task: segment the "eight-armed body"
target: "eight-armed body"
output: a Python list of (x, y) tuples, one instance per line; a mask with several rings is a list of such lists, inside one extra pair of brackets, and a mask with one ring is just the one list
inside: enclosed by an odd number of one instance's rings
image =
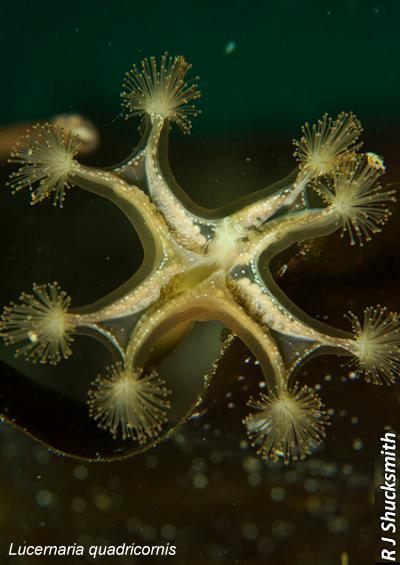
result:
[[(1, 331), (8, 343), (25, 342), (19, 351), (35, 360), (57, 362), (70, 354), (73, 334), (90, 332), (109, 346), (115, 360), (105, 376), (96, 379), (89, 393), (90, 414), (113, 433), (144, 443), (159, 436), (169, 405), (169, 392), (151, 365), (154, 353), (173, 340), (178, 341), (195, 321), (219, 320), (241, 338), (260, 361), (269, 392), (257, 401), (250, 399), (249, 405), (256, 409), (245, 421), (249, 434), (264, 456), (302, 459), (323, 437), (327, 417), (316, 391), (293, 381), (296, 371), (309, 356), (321, 353), (348, 355), (373, 383), (392, 382), (400, 363), (399, 317), (380, 308), (366, 310), (363, 324), (352, 314), (353, 333), (345, 333), (310, 319), (290, 302), (275, 283), (267, 267), (273, 257), (296, 242), (327, 235), (339, 229), (349, 232), (351, 243), (369, 238), (388, 217), (387, 203), (394, 200), (393, 192), (381, 188), (377, 180), (384, 170), (382, 160), (373, 154), (359, 154), (361, 126), (353, 114), (341, 113), (335, 121), (325, 116), (314, 127), (304, 126), (302, 139), (295, 143), (299, 167), (277, 190), (266, 189), (258, 193), (258, 199), (227, 214), (204, 210), (182, 197), (167, 164), (167, 139), (171, 122), (175, 122), (187, 133), (190, 129), (189, 117), (197, 112), (189, 102), (199, 96), (196, 84), (183, 81), (190, 67), (182, 57), (170, 58), (164, 55), (158, 68), (155, 59), (145, 60), (140, 71), (135, 66), (125, 79), (123, 101), (128, 116), (139, 113), (148, 121), (142, 146), (122, 163), (108, 171), (86, 167), (76, 162), (77, 140), (51, 125), (38, 127), (24, 139), (11, 158), (23, 166), (14, 174), (10, 184), (14, 189), (31, 188), (33, 204), (55, 193), (55, 202), (62, 204), (66, 187), (77, 186), (107, 198), (120, 208), (138, 232), (144, 248), (145, 259), (138, 273), (125, 285), (100, 302), (83, 308), (69, 309), (69, 300), (56, 284), (34, 286), (34, 294), (23, 294), (20, 304), (11, 304), (3, 313)], [(313, 208), (303, 194), (314, 192)], [(262, 276), (259, 269), (261, 254), (264, 266)]]

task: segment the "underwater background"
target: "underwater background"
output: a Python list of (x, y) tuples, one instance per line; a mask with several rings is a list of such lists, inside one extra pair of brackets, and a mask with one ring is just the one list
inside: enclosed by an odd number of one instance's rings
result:
[[(22, 2), (0, 0), (0, 41), (3, 77), (0, 98), (0, 126), (43, 120), (60, 113), (80, 113), (99, 127), (101, 146), (84, 161), (104, 167), (122, 159), (139, 139), (137, 120), (125, 121), (120, 115), (120, 91), (124, 72), (147, 55), (182, 54), (191, 62), (203, 94), (190, 137), (173, 128), (170, 145), (170, 164), (179, 183), (194, 200), (207, 207), (218, 207), (282, 178), (294, 168), (292, 139), (298, 137), (301, 125), (327, 112), (334, 117), (341, 110), (353, 110), (364, 125), (365, 150), (385, 156), (387, 182), (399, 182), (400, 74), (398, 41), (399, 3), (394, 1), (345, 0), (341, 1), (149, 1)], [(334, 410), (328, 435), (321, 449), (303, 462), (284, 465), (261, 462), (247, 442), (240, 420), (247, 412), (246, 399), (262, 375), (246, 348), (238, 343), (222, 361), (200, 411), (174, 437), (154, 449), (122, 461), (94, 463), (58, 455), (5, 422), (0, 424), (0, 554), (2, 563), (53, 562), (42, 558), (8, 558), (9, 543), (70, 544), (172, 543), (177, 546), (176, 564), (216, 563), (306, 565), (353, 565), (374, 563), (378, 530), (374, 500), (378, 438), (387, 423), (400, 430), (399, 387), (381, 388), (349, 380), (349, 369), (332, 357), (316, 359), (306, 367), (308, 384), (322, 382), (323, 401)], [(0, 164), (1, 195), (1, 262), (0, 303), (6, 304), (35, 281), (59, 280), (78, 306), (95, 300), (125, 281), (141, 263), (141, 246), (128, 223), (110, 203), (72, 189), (62, 211), (47, 203), (32, 209), (27, 195), (12, 196), (5, 184), (11, 168), (4, 162)], [(305, 258), (294, 254), (276, 262), (276, 274), (285, 293), (309, 314), (345, 330), (348, 326), (342, 315), (350, 308), (360, 314), (365, 305), (382, 304), (400, 311), (399, 204), (390, 222), (365, 248), (352, 248), (337, 235), (317, 242)], [(92, 458), (93, 444), (72, 404), (88, 384), (81, 368), (88, 367), (89, 377), (107, 361), (101, 348), (86, 343), (82, 352), (55, 370), (16, 362), (8, 349), (1, 348), (0, 400), (3, 412), (10, 402), (18, 417), (32, 423), (30, 431), (45, 430), (47, 442), (65, 452), (76, 450)], [(210, 336), (197, 334), (189, 348), (170, 362), (192, 402), (201, 380), (200, 360), (216, 356), (216, 328)], [(113, 563), (141, 562), (140, 558), (113, 559)], [(281, 265), (287, 262), (289, 269), (281, 275)], [(39, 387), (28, 388), (27, 379)]]

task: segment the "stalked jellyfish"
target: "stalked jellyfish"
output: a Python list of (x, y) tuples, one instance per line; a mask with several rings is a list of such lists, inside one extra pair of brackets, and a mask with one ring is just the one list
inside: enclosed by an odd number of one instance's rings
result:
[[(300, 140), (294, 142), (298, 169), (276, 188), (268, 188), (257, 193), (257, 198), (229, 210), (207, 211), (193, 204), (178, 186), (168, 167), (166, 149), (170, 124), (175, 123), (187, 134), (191, 129), (191, 118), (198, 113), (192, 102), (200, 96), (196, 81), (185, 81), (191, 67), (182, 56), (173, 58), (165, 54), (159, 63), (152, 57), (127, 73), (122, 97), (126, 118), (137, 115), (145, 119), (145, 133), (140, 146), (122, 163), (108, 171), (81, 165), (76, 159), (79, 141), (59, 127), (47, 124), (34, 127), (14, 150), (10, 161), (21, 165), (9, 181), (13, 191), (31, 190), (33, 205), (51, 196), (61, 207), (68, 187), (79, 187), (106, 198), (118, 206), (136, 228), (144, 248), (145, 261), (134, 278), (101, 301), (101, 305), (70, 309), (70, 299), (54, 284), (34, 287), (34, 294), (22, 294), (20, 302), (4, 308), (0, 330), (7, 344), (18, 344), (18, 352), (40, 362), (56, 362), (69, 356), (74, 334), (91, 332), (109, 345), (115, 361), (106, 375), (95, 379), (89, 392), (89, 415), (114, 436), (142, 444), (161, 436), (169, 408), (168, 390), (152, 366), (153, 354), (174, 329), (177, 343), (195, 321), (219, 320), (240, 337), (259, 360), (266, 383), (266, 392), (248, 402), (252, 411), (244, 421), (249, 435), (265, 458), (301, 459), (323, 440), (328, 416), (315, 389), (295, 382), (295, 372), (312, 354), (333, 353), (352, 357), (351, 363), (373, 383), (393, 382), (400, 363), (399, 316), (380, 307), (366, 309), (363, 324), (350, 312), (353, 333), (342, 332), (311, 319), (291, 303), (274, 282), (267, 267), (273, 257), (296, 242), (327, 235), (339, 230), (348, 233), (351, 244), (368, 240), (387, 221), (395, 194), (378, 183), (384, 171), (383, 160), (372, 153), (360, 154), (361, 125), (352, 113), (341, 112), (334, 120), (325, 115), (315, 126), (305, 125)], [(314, 190), (316, 206), (301, 196)], [(265, 262), (262, 275), (259, 269), (260, 255)]]

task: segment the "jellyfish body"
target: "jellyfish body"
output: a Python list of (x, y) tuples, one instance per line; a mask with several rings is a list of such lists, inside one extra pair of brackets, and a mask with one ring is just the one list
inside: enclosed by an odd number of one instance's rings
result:
[[(10, 183), (14, 190), (31, 189), (33, 205), (54, 194), (55, 202), (62, 205), (66, 187), (79, 187), (105, 197), (118, 206), (136, 228), (144, 248), (145, 262), (131, 282), (94, 305), (72, 309), (63, 294), (61, 323), (49, 323), (49, 311), (38, 320), (36, 301), (22, 296), (20, 304), (11, 304), (3, 313), (0, 330), (7, 343), (26, 342), (20, 351), (43, 361), (66, 358), (73, 335), (89, 329), (108, 342), (117, 361), (105, 377), (96, 378), (89, 392), (90, 415), (108, 432), (142, 444), (159, 435), (167, 417), (168, 391), (148, 363), (155, 349), (175, 328), (188, 327), (195, 321), (219, 320), (241, 338), (261, 363), (268, 393), (248, 402), (254, 411), (245, 420), (246, 429), (263, 456), (288, 460), (305, 457), (324, 438), (327, 415), (315, 390), (294, 383), (296, 370), (312, 355), (331, 352), (351, 357), (370, 382), (392, 382), (400, 359), (399, 321), (397, 315), (368, 309), (363, 325), (352, 316), (353, 333), (340, 331), (312, 320), (292, 304), (275, 283), (267, 267), (273, 257), (296, 242), (331, 234), (338, 230), (349, 233), (351, 243), (369, 239), (389, 217), (389, 206), (395, 195), (378, 184), (384, 169), (382, 161), (359, 153), (361, 126), (353, 114), (343, 112), (334, 120), (325, 116), (314, 126), (305, 126), (301, 140), (295, 143), (298, 168), (286, 184), (282, 182), (278, 190), (264, 189), (252, 203), (238, 205), (234, 212), (202, 210), (182, 194), (167, 166), (166, 141), (171, 123), (175, 123), (186, 133), (190, 131), (190, 118), (198, 113), (191, 102), (200, 96), (196, 82), (185, 82), (190, 66), (183, 57), (163, 56), (159, 64), (154, 58), (144, 60), (140, 69), (135, 67), (126, 75), (122, 97), (127, 117), (138, 114), (147, 122), (143, 142), (123, 163), (107, 171), (83, 166), (76, 161), (77, 141), (48, 123), (33, 130), (14, 151), (12, 161), (21, 164)], [(307, 207), (302, 196), (305, 190), (314, 190), (321, 199), (321, 207)], [(262, 274), (259, 267), (261, 254), (265, 263)], [(38, 343), (33, 349), (32, 334)], [(290, 350), (281, 346), (290, 342)]]

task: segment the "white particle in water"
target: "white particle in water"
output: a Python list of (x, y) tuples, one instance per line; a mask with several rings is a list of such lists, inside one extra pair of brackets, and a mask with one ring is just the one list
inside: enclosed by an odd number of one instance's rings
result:
[(228, 55), (230, 54), (236, 49), (237, 45), (236, 41), (232, 40), (226, 43), (224, 51), (226, 55)]

